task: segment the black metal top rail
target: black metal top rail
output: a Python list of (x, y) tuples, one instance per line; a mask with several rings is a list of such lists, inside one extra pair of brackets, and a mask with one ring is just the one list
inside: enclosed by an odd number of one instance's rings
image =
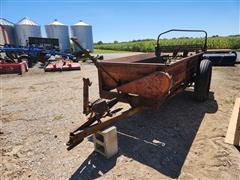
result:
[(160, 36), (164, 35), (162, 34), (167, 34), (167, 33), (175, 31), (180, 32), (201, 32), (205, 34), (204, 51), (205, 50), (207, 50), (207, 32), (203, 30), (193, 30), (179, 29), (173, 29), (166, 31), (158, 35), (157, 42), (157, 47), (160, 47), (160, 42), (159, 44), (160, 38)]

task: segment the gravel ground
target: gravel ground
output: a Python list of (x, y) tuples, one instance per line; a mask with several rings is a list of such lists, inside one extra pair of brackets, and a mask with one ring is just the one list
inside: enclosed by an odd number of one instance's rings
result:
[[(192, 100), (192, 93), (191, 89), (178, 95), (161, 106), (159, 110), (146, 110), (115, 124), (118, 130), (119, 150), (117, 155), (108, 160), (93, 151), (93, 144), (85, 139), (83, 143), (71, 151), (67, 151), (65, 144), (68, 140), (69, 131), (85, 121), (82, 112), (82, 77), (89, 77), (93, 83), (90, 89), (90, 96), (95, 100), (98, 96), (97, 71), (93, 65), (84, 63), (81, 71), (45, 73), (40, 69), (34, 68), (22, 76), (14, 75), (1, 75), (1, 127), (0, 131), (1, 151), (1, 169), (2, 179), (92, 179), (96, 178), (103, 179), (169, 179), (173, 178), (186, 179), (240, 179), (240, 149), (224, 143), (224, 139), (234, 103), (236, 97), (240, 97), (240, 65), (233, 67), (214, 67), (210, 99), (203, 103), (197, 103)], [(117, 55), (105, 55), (106, 59), (120, 56), (131, 55), (132, 53)]]

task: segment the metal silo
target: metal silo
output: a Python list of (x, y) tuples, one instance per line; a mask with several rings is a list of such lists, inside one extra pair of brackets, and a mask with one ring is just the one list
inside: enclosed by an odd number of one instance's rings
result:
[(11, 22), (3, 18), (0, 18), (0, 44), (10, 44), (15, 45), (16, 42), (14, 30), (14, 24)]
[(17, 38), (17, 41), (18, 45), (25, 46), (27, 45), (28, 39), (30, 37), (41, 37), (41, 30), (39, 25), (29, 18), (26, 17), (21, 20), (15, 25), (15, 30)]
[(53, 22), (45, 26), (46, 33), (48, 38), (54, 38), (59, 39), (59, 45), (60, 51), (66, 52), (70, 50), (70, 46), (69, 33), (68, 26), (63, 24), (60, 22), (56, 20), (53, 21)]
[[(89, 50), (91, 53), (93, 50), (93, 39), (92, 30), (92, 26), (83, 22), (84, 21), (79, 21), (79, 22), (71, 26), (71, 28), (72, 36), (77, 38), (78, 42), (85, 48)], [(76, 48), (77, 50), (79, 49), (77, 48)]]

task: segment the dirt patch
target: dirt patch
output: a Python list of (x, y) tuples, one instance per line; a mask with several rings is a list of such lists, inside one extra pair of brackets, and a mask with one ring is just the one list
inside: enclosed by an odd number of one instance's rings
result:
[(118, 130), (119, 148), (119, 153), (108, 161), (93, 151), (93, 144), (86, 140), (72, 151), (68, 152), (65, 145), (68, 139), (69, 131), (85, 121), (82, 111), (82, 77), (89, 77), (93, 83), (90, 89), (90, 96), (94, 99), (98, 97), (97, 71), (93, 65), (83, 64), (81, 71), (77, 71), (57, 73), (45, 73), (37, 69), (32, 69), (22, 76), (1, 76), (3, 96), (1, 100), (2, 104), (2, 110), (0, 135), (1, 141), (1, 173), (3, 179), (91, 179), (95, 178), (106, 179), (168, 179), (172, 178), (187, 179), (199, 178), (208, 179), (239, 179), (240, 165), (240, 156), (239, 149), (224, 143), (224, 139), (235, 98), (240, 96), (240, 66), (232, 67), (214, 67), (210, 100), (204, 103), (197, 103), (192, 100), (192, 89), (184, 92), (162, 105), (159, 110), (146, 110), (132, 117), (115, 124)]

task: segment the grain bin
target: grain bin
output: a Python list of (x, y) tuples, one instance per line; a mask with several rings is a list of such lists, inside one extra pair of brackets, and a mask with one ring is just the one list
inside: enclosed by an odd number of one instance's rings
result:
[[(71, 26), (71, 28), (72, 36), (77, 38), (78, 42), (85, 48), (89, 50), (91, 53), (93, 50), (93, 41), (92, 30), (92, 26), (83, 22), (84, 21), (79, 21), (79, 22)], [(77, 51), (79, 49), (75, 47)]]
[(26, 17), (22, 19), (15, 25), (15, 30), (17, 38), (17, 41), (18, 45), (25, 46), (27, 45), (28, 39), (30, 37), (41, 37), (41, 30), (39, 25), (29, 18)]
[(0, 44), (10, 44), (15, 45), (16, 42), (14, 28), (14, 24), (11, 22), (3, 18), (0, 18)]
[(68, 26), (60, 22), (55, 19), (53, 22), (45, 26), (46, 33), (48, 38), (55, 38), (59, 40), (59, 45), (60, 51), (65, 52), (71, 51), (70, 50), (70, 46), (69, 33)]

